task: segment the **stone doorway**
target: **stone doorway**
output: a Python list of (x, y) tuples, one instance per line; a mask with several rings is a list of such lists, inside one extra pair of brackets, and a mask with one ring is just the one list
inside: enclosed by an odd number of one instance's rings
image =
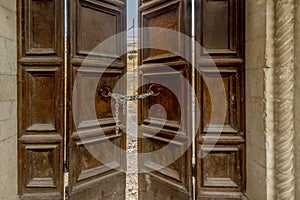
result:
[[(271, 95), (263, 96), (264, 91), (270, 91), (265, 86), (273, 83), (272, 66), (275, 66), (272, 62), (267, 65), (265, 60), (266, 52), (272, 52), (275, 48), (272, 44), (273, 36), (275, 6), (273, 1), (263, 0), (261, 1), (247, 1), (246, 11), (247, 11), (246, 21), (247, 29), (246, 53), (247, 64), (246, 69), (247, 81), (246, 85), (247, 115), (248, 120), (247, 125), (248, 139), (248, 152), (258, 152), (248, 156), (247, 165), (248, 182), (246, 194), (250, 200), (256, 200), (275, 199), (276, 189), (275, 177), (274, 154), (274, 147), (267, 140), (272, 139), (272, 131), (267, 134), (265, 129), (268, 123), (263, 122), (267, 115), (271, 121), (275, 113), (264, 104), (265, 100), (272, 100)], [(0, 36), (1, 51), (0, 74), (0, 82), (1, 88), (0, 103), (1, 111), (0, 158), (3, 164), (0, 165), (0, 186), (1, 190), (0, 195), (0, 199), (6, 199), (8, 200), (17, 198), (17, 152), (16, 148), (17, 138), (17, 116), (16, 112), (17, 108), (16, 104), (17, 94), (16, 40), (16, 1), (2, 1), (0, 4), (1, 25)], [(295, 128), (296, 132), (295, 137), (294, 161), (296, 194), (294, 199), (298, 199), (300, 194), (299, 184), (299, 164), (300, 160), (299, 155), (299, 123), (295, 123)], [(299, 66), (299, 29), (299, 1), (295, 1), (295, 39), (295, 65)], [(295, 105), (294, 118), (295, 122), (299, 121), (299, 88), (299, 83), (298, 81), (300, 76), (299, 67), (295, 67)]]

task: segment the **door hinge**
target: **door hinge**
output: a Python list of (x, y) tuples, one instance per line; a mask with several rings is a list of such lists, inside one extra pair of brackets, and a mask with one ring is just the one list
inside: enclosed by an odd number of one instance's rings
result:
[(68, 200), (69, 198), (69, 172), (67, 168), (65, 166), (64, 174), (64, 178), (63, 182), (64, 186), (63, 185), (64, 191), (63, 191), (64, 193), (64, 200)]

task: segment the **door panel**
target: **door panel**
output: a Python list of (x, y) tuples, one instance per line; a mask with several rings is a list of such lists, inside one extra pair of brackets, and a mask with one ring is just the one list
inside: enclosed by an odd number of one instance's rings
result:
[(196, 1), (196, 18), (198, 19), (195, 24), (197, 25), (196, 36), (197, 40), (206, 51), (200, 55), (204, 55), (208, 53), (212, 56), (216, 57), (218, 54), (221, 57), (226, 55), (232, 57), (240, 57), (243, 52), (243, 42), (244, 32), (241, 28), (243, 25), (244, 19), (240, 17), (243, 13), (244, 2), (239, 0), (222, 0), (218, 1), (208, 0), (201, 1)]
[[(73, 48), (72, 55), (74, 57), (81, 56), (85, 56), (93, 54), (96, 56), (102, 56), (97, 54), (97, 51), (91, 52), (96, 46), (105, 40), (114, 35), (124, 31), (124, 15), (126, 4), (122, 1), (114, 1), (110, 0), (106, 1), (100, 0), (102, 1), (79, 0), (81, 1), (76, 0), (73, 4), (71, 1), (71, 8), (73, 12), (71, 10), (71, 20), (73, 24), (71, 31), (74, 31), (75, 35), (74, 36), (71, 48)], [(116, 42), (115, 44), (116, 46), (112, 46), (111, 49), (107, 49), (106, 53), (112, 56), (117, 55), (120, 48), (115, 48), (121, 44)], [(125, 44), (125, 40), (121, 42)]]
[[(140, 31), (140, 38), (139, 70), (140, 78), (140, 93), (146, 93), (154, 82), (157, 88), (154, 89), (160, 91), (160, 95), (149, 97), (139, 102), (139, 156), (139, 168), (143, 173), (139, 173), (139, 199), (192, 199), (191, 172), (192, 167), (191, 158), (191, 149), (187, 146), (191, 139), (191, 120), (190, 103), (191, 99), (186, 81), (191, 83), (191, 68), (189, 63), (181, 57), (170, 51), (166, 51), (167, 48), (183, 54), (181, 55), (190, 55), (191, 48), (186, 50), (179, 35), (176, 37), (176, 41), (166, 35), (156, 32)], [(141, 28), (152, 27), (164, 28), (180, 32), (190, 36), (191, 32), (190, 26), (191, 22), (191, 1), (187, 0), (169, 1), (141, 1), (139, 3), (139, 23)], [(157, 45), (166, 47), (166, 49), (144, 48), (144, 47)]]
[(204, 178), (200, 181), (204, 187), (224, 187), (231, 188), (232, 191), (240, 191), (240, 182), (241, 170), (240, 165), (242, 155), (242, 151), (241, 145), (233, 145), (229, 146), (223, 145), (216, 145), (212, 150), (204, 146), (200, 148), (200, 154), (208, 154), (201, 161), (199, 164), (201, 167), (203, 175), (204, 173)]
[[(164, 28), (176, 31), (183, 34), (190, 35), (191, 31), (191, 4), (190, 0), (186, 0), (164, 1), (165, 0), (158, 1), (150, 0), (146, 1), (140, 0), (139, 3), (139, 14), (140, 26), (141, 28), (152, 27)], [(179, 36), (177, 41), (173, 41), (173, 38), (165, 36), (163, 38), (163, 34), (152, 32), (145, 32), (140, 35), (144, 38), (140, 40), (142, 46), (146, 46), (159, 44), (180, 53), (184, 55), (185, 51), (185, 45), (183, 41), (181, 41)], [(159, 49), (150, 49), (146, 48), (140, 51), (140, 63), (149, 63), (157, 61), (169, 62), (175, 58), (179, 57), (173, 53), (175, 52), (169, 52), (165, 50)], [(189, 56), (188, 49), (185, 56)], [(191, 45), (186, 45), (189, 47)]]
[[(217, 132), (222, 126), (222, 133), (226, 134), (234, 134), (237, 136), (241, 136), (242, 131), (241, 120), (241, 84), (239, 81), (239, 74), (241, 73), (241, 69), (236, 67), (223, 66), (215, 69), (203, 68), (201, 71), (201, 75), (203, 78), (201, 84), (202, 91), (202, 95), (201, 100), (203, 105), (202, 120), (203, 132), (207, 132), (209, 128), (213, 131), (215, 129)], [(222, 102), (221, 101), (216, 105), (212, 105), (212, 99), (219, 99), (224, 98), (222, 95), (222, 91), (218, 88), (217, 81), (221, 76), (225, 92), (225, 99), (228, 101)], [(226, 110), (225, 119), (221, 119), (222, 114), (220, 113), (224, 110)], [(206, 85), (214, 85), (214, 89), (212, 92)], [(211, 119), (212, 114), (217, 116), (212, 123)], [(214, 110), (211, 110), (213, 106)]]
[[(116, 133), (115, 129), (116, 125), (112, 107), (114, 103), (111, 98), (106, 98), (98, 94), (98, 91), (105, 86), (114, 89), (118, 81), (126, 71), (126, 56), (118, 56), (121, 52), (122, 48), (126, 48), (126, 38), (117, 38), (106, 48), (104, 52), (95, 48), (101, 43), (114, 35), (126, 30), (126, 5), (125, 1), (108, 0), (69, 0), (70, 10), (70, 50), (68, 67), (69, 83), (69, 89), (68, 98), (70, 103), (69, 112), (69, 134), (68, 141), (69, 175), (70, 179), (69, 184), (70, 199), (125, 199), (125, 156), (122, 152), (125, 148), (125, 144), (126, 136), (124, 132)], [(119, 89), (122, 93), (126, 92), (126, 88), (124, 87)], [(114, 61), (111, 65), (105, 66), (110, 60)], [(123, 86), (127, 84), (120, 84)]]
[(63, 77), (64, 73), (63, 62), (64, 58), (63, 56), (64, 48), (63, 41), (64, 33), (63, 29), (64, 25), (64, 3), (60, 0), (19, 0), (17, 5), (18, 9), (18, 157), (19, 177), (18, 182), (19, 194), (22, 199), (62, 199), (63, 175), (63, 135), (64, 131), (63, 122)]
[[(196, 49), (196, 66), (199, 72), (196, 75), (196, 90), (201, 112), (197, 117), (200, 124), (197, 134), (196, 141), (196, 195), (197, 199), (241, 199), (242, 193), (245, 189), (245, 143), (244, 90), (245, 86), (244, 75), (244, 40), (244, 0), (222, 0), (218, 1), (206, 0), (201, 1), (196, 1), (196, 18), (200, 19), (196, 25), (196, 39), (204, 49)], [(214, 143), (213, 137), (216, 133), (220, 133), (216, 144), (211, 148), (207, 144)], [(210, 59), (214, 61), (215, 65), (209, 64)], [(224, 85), (219, 85), (217, 80), (221, 80)], [(216, 104), (212, 105), (213, 99), (218, 100)], [(224, 120), (221, 118), (223, 110), (225, 114)], [(225, 91), (224, 97), (221, 91)], [(212, 118), (213, 115), (217, 117)]]
[(62, 56), (63, 51), (62, 47), (61, 42), (63, 35), (62, 23), (63, 13), (61, 9), (63, 9), (63, 1), (55, 0), (45, 1), (26, 0), (22, 1), (19, 1), (19, 5), (22, 12), (20, 16), (22, 16), (24, 20), (22, 28), (23, 35), (24, 37), (22, 41), (23, 46), (21, 55), (24, 57), (30, 55), (32, 56), (35, 55), (39, 56), (44, 55), (53, 55)]

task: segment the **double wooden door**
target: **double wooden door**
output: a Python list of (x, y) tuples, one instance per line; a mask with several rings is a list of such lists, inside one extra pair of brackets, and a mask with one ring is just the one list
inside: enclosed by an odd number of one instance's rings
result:
[[(104, 50), (95, 47), (113, 36), (126, 30), (126, 0), (18, 0), (18, 142), (19, 192), (21, 199), (62, 199), (67, 194), (68, 199), (125, 199), (126, 179), (126, 134), (123, 128), (116, 132), (114, 100), (102, 94), (101, 89), (119, 86), (118, 91), (125, 93), (124, 80), (120, 78), (126, 74), (126, 48), (127, 38), (122, 35), (114, 38)], [(147, 92), (151, 83), (156, 83), (159, 94), (139, 101), (139, 199), (240, 199), (245, 188), (245, 144), (244, 109), (244, 0), (195, 0), (195, 39), (205, 50), (192, 45), (192, 0), (139, 0), (139, 24), (140, 28), (155, 27), (170, 30), (173, 36), (161, 29), (157, 32), (144, 29), (140, 31), (139, 69), (140, 93)], [(195, 93), (198, 106), (193, 115), (193, 98)], [(195, 49), (195, 63), (191, 56)], [(68, 171), (69, 177), (64, 176)], [(193, 120), (196, 125), (193, 129)]]

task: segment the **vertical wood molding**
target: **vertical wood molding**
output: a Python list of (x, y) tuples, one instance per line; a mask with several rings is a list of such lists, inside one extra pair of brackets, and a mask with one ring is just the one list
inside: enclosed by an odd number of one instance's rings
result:
[(293, 200), (295, 199), (295, 187), (294, 164), (294, 151), (293, 153), (294, 146), (293, 142), (295, 133), (294, 126), (294, 0), (277, 0), (275, 8), (275, 71), (274, 75), (275, 89), (275, 138), (276, 180), (276, 199), (280, 200), (284, 199)]

